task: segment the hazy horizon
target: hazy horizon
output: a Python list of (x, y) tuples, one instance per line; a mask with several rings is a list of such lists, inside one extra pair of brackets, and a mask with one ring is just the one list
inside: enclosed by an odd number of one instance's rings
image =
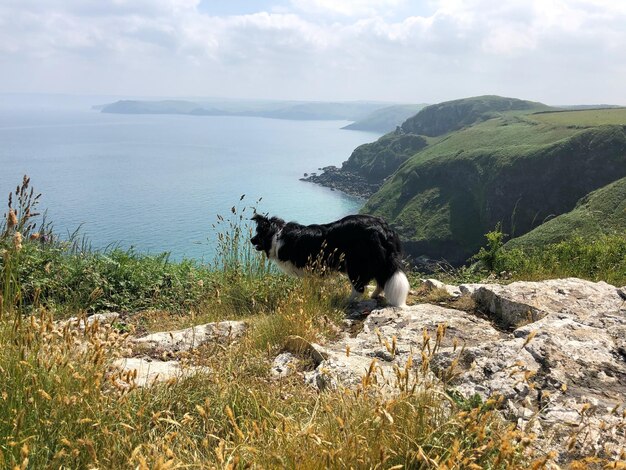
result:
[[(0, 92), (0, 97), (7, 97), (18, 98), (20, 102), (0, 101), (0, 106), (4, 105), (13, 107), (17, 104), (25, 104), (29, 106), (42, 106), (41, 98), (53, 99), (48, 105), (76, 105), (92, 107), (111, 103), (120, 100), (155, 101), (168, 100), (217, 102), (221, 101), (246, 102), (279, 102), (328, 103), (356, 103), (360, 102), (369, 103), (379, 103), (383, 105), (425, 104), (427, 105), (440, 103), (434, 101), (418, 103), (412, 103), (397, 101), (390, 101), (362, 99), (344, 100), (289, 99), (269, 98), (252, 98), (209, 96), (179, 96), (123, 95), (76, 94), (62, 93), (30, 92)], [(579, 102), (557, 103), (545, 102), (543, 103), (554, 107), (565, 106), (626, 106), (625, 104), (614, 102)], [(539, 101), (531, 97), (505, 96), (511, 98), (525, 99), (531, 101)], [(453, 97), (442, 101), (448, 101), (476, 96), (477, 95)], [(30, 98), (37, 101), (24, 102), (21, 98)]]
[(122, 97), (147, 99), (172, 98), (315, 101), (373, 101), (403, 103), (433, 103), (489, 93), (553, 104), (626, 104), (626, 3), (606, 0), (352, 0), (236, 0), (225, 2), (210, 0), (5, 0), (0, 7), (0, 93)]

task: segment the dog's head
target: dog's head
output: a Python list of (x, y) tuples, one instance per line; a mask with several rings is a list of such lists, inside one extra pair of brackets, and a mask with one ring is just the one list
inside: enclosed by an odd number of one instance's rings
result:
[(255, 213), (251, 220), (256, 221), (256, 233), (250, 240), (257, 251), (264, 251), (269, 258), (272, 241), (275, 234), (279, 232), (285, 225), (285, 221), (277, 217), (269, 218), (260, 214)]

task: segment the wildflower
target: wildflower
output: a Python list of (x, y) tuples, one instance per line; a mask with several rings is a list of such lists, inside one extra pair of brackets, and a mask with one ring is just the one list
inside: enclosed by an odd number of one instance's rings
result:
[(17, 224), (18, 222), (16, 213), (14, 209), (10, 209), (8, 214), (7, 217), (7, 227), (10, 229), (14, 228)]
[(40, 233), (34, 233), (30, 235), (30, 240), (35, 241), (33, 240), (38, 240), (40, 237)]
[(21, 233), (16, 231), (13, 237), (13, 242), (15, 250), (18, 252), (22, 249), (22, 242), (23, 238)]

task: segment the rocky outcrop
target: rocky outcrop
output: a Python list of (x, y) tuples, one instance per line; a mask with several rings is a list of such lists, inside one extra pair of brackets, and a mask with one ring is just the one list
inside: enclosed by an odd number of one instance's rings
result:
[(457, 352), (463, 346), (476, 345), (500, 339), (504, 335), (492, 328), (488, 321), (455, 310), (428, 304), (421, 304), (402, 309), (396, 308), (389, 308), (373, 311), (363, 323), (362, 331), (353, 337), (344, 337), (341, 341), (328, 345), (320, 350), (327, 357), (315, 370), (307, 375), (306, 381), (322, 389), (339, 385), (355, 386), (361, 383), (363, 376), (369, 372), (372, 377), (378, 384), (391, 390), (397, 385), (395, 370), (405, 368), (410, 358), (417, 364), (423, 351), (433, 351), (437, 342), (437, 332), (440, 325), (445, 325), (447, 333), (441, 337), (436, 347), (438, 351)]
[(126, 352), (125, 356), (116, 360), (113, 365), (112, 381), (122, 388), (130, 388), (134, 386), (145, 387), (160, 382), (179, 379), (194, 373), (209, 373), (206, 367), (200, 367), (180, 363), (180, 354), (210, 343), (229, 343), (242, 336), (245, 332), (247, 327), (245, 323), (240, 321), (225, 321), (221, 322), (203, 324), (180, 330), (159, 332), (138, 338), (129, 338), (130, 347)]
[(190, 367), (192, 366), (183, 367), (178, 360), (170, 360), (166, 361), (153, 359), (148, 357), (134, 357), (128, 358), (124, 357), (119, 359), (113, 363), (115, 370), (110, 379), (120, 388), (129, 389), (133, 387), (148, 387), (160, 382), (166, 382), (172, 380), (176, 380), (191, 375), (199, 370), (203, 370), (207, 368)]
[(532, 282), (517, 282), (507, 285), (490, 284), (479, 286), (474, 289), (473, 297), (481, 308), (489, 312), (494, 319), (508, 327), (538, 320), (548, 315), (564, 316), (569, 317), (582, 324), (595, 327), (608, 328), (623, 323), (626, 309), (619, 289), (603, 282), (595, 283), (574, 278)]
[(246, 324), (241, 321), (224, 321), (222, 322), (203, 324), (180, 330), (159, 332), (142, 337), (133, 339), (134, 349), (138, 352), (143, 352), (161, 357), (164, 354), (169, 354), (186, 351), (196, 348), (210, 342), (218, 341), (223, 342), (238, 338), (246, 331)]
[(300, 178), (301, 181), (310, 182), (330, 188), (332, 190), (339, 190), (349, 195), (365, 199), (369, 198), (372, 195), (380, 188), (382, 181), (378, 182), (369, 182), (362, 176), (354, 172), (333, 166), (323, 167), (323, 173), (319, 174), (314, 173)]
[(312, 182), (353, 195), (364, 198), (368, 198), (378, 190), (387, 178), (391, 176), (402, 164), (429, 144), (423, 137), (413, 134), (405, 133), (398, 127), (396, 131), (388, 133), (374, 142), (361, 145), (354, 150), (347, 161), (343, 162), (342, 167), (329, 166), (322, 169), (323, 173), (319, 175), (315, 174), (310, 176), (306, 175), (302, 180)]
[[(426, 360), (431, 372), (446, 390), (454, 389), (467, 399), (478, 396), (483, 400), (493, 396), (502, 397), (502, 414), (522, 428), (537, 435), (539, 445), (544, 451), (556, 450), (561, 461), (568, 461), (579, 455), (601, 455), (615, 458), (626, 446), (626, 439), (623, 402), (626, 395), (626, 300), (622, 290), (603, 282), (595, 283), (578, 279), (564, 279), (541, 282), (518, 282), (507, 285), (488, 284), (484, 285), (446, 286), (454, 293), (459, 291), (472, 296), (478, 307), (476, 314), (427, 304), (416, 305), (402, 309), (388, 308), (373, 311), (364, 321), (361, 331), (318, 349), (327, 356), (314, 371), (305, 374), (307, 382), (321, 389), (339, 386), (357, 387), (366, 375), (393, 391), (409, 364), (416, 375)], [(434, 288), (447, 288), (432, 282)]]

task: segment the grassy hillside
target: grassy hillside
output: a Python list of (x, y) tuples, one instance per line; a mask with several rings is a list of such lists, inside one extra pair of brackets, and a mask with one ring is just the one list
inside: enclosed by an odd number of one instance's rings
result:
[[(571, 211), (581, 197), (626, 175), (626, 114), (621, 110), (595, 110), (531, 114), (535, 109), (546, 108), (539, 104), (508, 99), (495, 100), (491, 97), (481, 97), (464, 103), (457, 102), (451, 107), (442, 105), (444, 116), (439, 118), (434, 111), (437, 107), (426, 108), (415, 117), (412, 124), (404, 124), (403, 129), (416, 129), (434, 134), (445, 129), (454, 129), (481, 115), (473, 125), (430, 139), (430, 145), (412, 156), (382, 187), (367, 203), (362, 211), (382, 215), (393, 223), (406, 241), (405, 245), (409, 254), (449, 259), (452, 263), (462, 263), (484, 243), (483, 235), (498, 223), (502, 223), (503, 231), (514, 236), (523, 235), (539, 225), (547, 218)], [(485, 102), (494, 104), (496, 110), (503, 110), (508, 106), (513, 111), (485, 111)], [(452, 113), (451, 109), (471, 111), (462, 115)], [(433, 121), (430, 125), (424, 114), (430, 114)], [(495, 117), (482, 121), (493, 112)]]
[[(343, 165), (341, 169), (361, 176), (370, 182), (380, 182), (392, 174), (407, 160), (430, 143), (441, 141), (439, 133), (453, 130), (495, 117), (507, 116), (507, 120), (518, 120), (515, 111), (544, 110), (549, 108), (543, 104), (493, 96), (485, 96), (463, 100), (459, 100), (428, 106), (404, 122), (401, 127), (383, 136), (375, 142), (358, 147)], [(534, 134), (534, 128), (530, 125), (527, 134)], [(476, 134), (471, 138), (484, 139), (482, 135)], [(437, 155), (444, 147), (439, 147), (434, 151)], [(459, 149), (453, 141), (452, 146), (455, 152)]]
[(571, 126), (579, 128), (584, 128), (593, 127), (601, 125), (622, 125), (626, 123), (626, 108), (613, 108), (611, 109), (596, 109), (569, 111), (545, 112), (536, 113), (532, 117), (532, 119), (539, 122), (557, 126)]
[(394, 133), (387, 134), (379, 139), (375, 142), (368, 144), (364, 144), (356, 148), (351, 155), (348, 161), (343, 164), (342, 169), (356, 173), (364, 177), (369, 181), (381, 181), (396, 171), (398, 167), (414, 154), (428, 145), (426, 140), (423, 137), (412, 134)]
[(387, 107), (373, 111), (372, 113), (357, 121), (344, 127), (343, 129), (354, 130), (360, 130), (387, 133), (393, 131), (407, 119), (415, 114), (426, 106), (425, 104), (411, 104), (407, 105), (396, 105)]
[(581, 199), (573, 210), (549, 220), (525, 235), (512, 239), (506, 244), (504, 248), (528, 248), (539, 247), (560, 242), (578, 236), (587, 239), (595, 239), (602, 235), (619, 234), (626, 235), (626, 177), (621, 179), (591, 193)]
[(434, 137), (480, 122), (496, 117), (499, 113), (515, 111), (521, 111), (525, 112), (545, 110), (551, 109), (544, 104), (511, 98), (502, 97), (490, 95), (482, 96), (445, 102), (426, 107), (416, 115), (402, 124), (402, 128), (405, 132)]

